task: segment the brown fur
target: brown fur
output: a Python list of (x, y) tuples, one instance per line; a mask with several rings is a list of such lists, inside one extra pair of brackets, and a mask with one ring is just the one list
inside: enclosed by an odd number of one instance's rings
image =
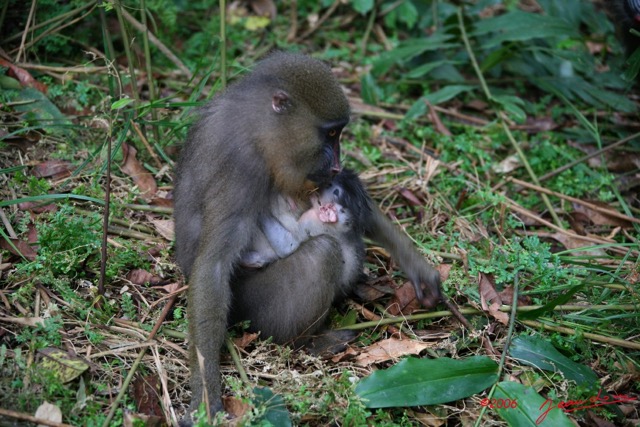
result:
[[(407, 236), (397, 230), (372, 201), (356, 175), (345, 171), (335, 177), (347, 198), (344, 203), (353, 213), (353, 239), (346, 244), (330, 234), (313, 237), (302, 243), (294, 253), (259, 270), (240, 269), (238, 265), (260, 231), (260, 218), (268, 215), (275, 199), (288, 196), (303, 211), (308, 208), (308, 190), (329, 185), (339, 167), (339, 135), (349, 116), (348, 103), (337, 82), (323, 63), (301, 55), (276, 53), (261, 61), (251, 73), (201, 110), (199, 119), (191, 129), (178, 164), (174, 197), (175, 210), (176, 258), (189, 283), (187, 315), (189, 322), (192, 411), (198, 408), (206, 392), (211, 413), (221, 409), (220, 349), (223, 344), (229, 319), (250, 319), (252, 327), (282, 343), (319, 332), (333, 302), (347, 293), (362, 270), (363, 232), (387, 248), (411, 279), (422, 302), (429, 307), (440, 301), (439, 275), (416, 250)], [(191, 418), (187, 415), (181, 423), (190, 426)], [(202, 370), (198, 362), (198, 352), (204, 358)]]

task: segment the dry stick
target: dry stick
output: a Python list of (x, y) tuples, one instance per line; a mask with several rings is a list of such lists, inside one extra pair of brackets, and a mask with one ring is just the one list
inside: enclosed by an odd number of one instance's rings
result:
[(571, 162), (563, 166), (540, 177), (538, 181), (543, 181), (560, 173), (578, 164), (588, 160), (592, 158), (619, 146), (623, 145), (628, 142), (636, 138), (640, 137), (640, 132), (622, 139), (619, 141), (594, 152), (574, 161)]
[[(431, 312), (404, 316), (389, 317), (374, 321), (362, 322), (339, 329), (358, 330), (390, 324), (437, 318), (440, 317), (450, 316), (454, 313), (448, 311)], [(634, 312), (638, 308), (632, 304), (624, 305), (593, 305), (589, 306), (573, 305), (561, 305), (554, 307), (552, 311), (572, 311), (595, 310), (603, 311), (616, 310), (630, 312)], [(591, 333), (584, 333), (584, 336), (588, 336), (591, 340), (604, 343), (612, 343), (621, 347), (634, 349), (640, 347), (640, 343), (633, 341), (623, 340), (608, 337)], [(465, 307), (460, 310), (463, 314), (474, 315), (485, 314), (476, 308)], [(530, 312), (541, 308), (544, 306), (539, 305), (535, 306), (516, 307), (516, 312)], [(557, 331), (571, 335), (575, 335), (576, 331), (572, 329), (564, 327), (555, 327), (547, 325), (547, 329), (556, 328)], [(523, 320), (522, 323), (534, 327), (538, 327), (543, 324), (533, 321), (527, 321)], [(513, 311), (513, 305), (509, 306), (503, 305), (498, 309), (502, 312)]]
[(246, 385), (251, 385), (251, 382), (248, 377), (246, 371), (243, 366), (241, 358), (232, 340), (227, 336), (225, 340), (226, 345), (242, 381)]
[[(129, 72), (131, 92), (135, 101), (135, 107), (139, 106), (140, 102), (140, 95), (137, 86), (137, 78), (135, 70), (134, 57), (131, 50), (129, 36), (123, 17), (125, 12), (124, 7), (121, 3), (116, 3), (113, 5), (117, 16), (126, 57), (127, 59), (127, 64)], [(136, 115), (137, 117), (137, 110)]]
[[(46, 26), (63, 20), (70, 16), (73, 16), (80, 13), (85, 9), (95, 6), (96, 0), (90, 1), (81, 6), (76, 9), (70, 11), (56, 16), (50, 19), (29, 27), (29, 28), (24, 31), (32, 32)], [(11, 41), (19, 37), (25, 33), (17, 33), (4, 39), (5, 43)]]
[(315, 32), (334, 12), (340, 4), (340, 0), (336, 0), (317, 22), (314, 26), (310, 28), (304, 33), (295, 40), (296, 44), (300, 42)]
[(125, 204), (124, 207), (128, 209), (139, 211), (148, 212), (163, 214), (172, 215), (174, 209), (170, 207), (158, 206), (147, 205), (133, 204)]
[[(153, 76), (151, 55), (149, 45), (149, 31), (147, 23), (147, 17), (145, 0), (140, 0), (140, 5), (142, 26), (144, 27), (144, 31), (142, 31), (144, 52), (145, 56), (145, 62), (149, 92), (149, 97), (151, 102), (156, 101), (156, 87)], [(160, 141), (158, 126), (157, 123), (158, 117), (156, 108), (151, 108), (151, 114), (153, 122), (152, 129), (155, 141)], [(145, 145), (152, 156), (159, 164), (159, 161), (148, 145), (146, 138), (141, 137), (145, 143)]]
[[(136, 123), (132, 123), (134, 129), (137, 134), (150, 155), (154, 161), (155, 164), (158, 169), (162, 169), (162, 164), (158, 156), (153, 148), (152, 148), (147, 139), (142, 132), (138, 124)], [(156, 136), (156, 139), (159, 140), (158, 136)], [(158, 119), (156, 117), (154, 120)], [(156, 110), (151, 110), (154, 111)]]
[(26, 40), (26, 35), (27, 37), (29, 27), (32, 23), (35, 11), (35, 7), (37, 2), (36, 0), (32, 0), (32, 2), (29, 14), (22, 37), (18, 53), (15, 59), (15, 62), (19, 62), (21, 57), (24, 53)]
[(361, 51), (361, 57), (364, 58), (366, 54), (368, 41), (376, 18), (377, 13), (377, 8), (374, 2), (374, 5), (370, 13), (369, 19), (366, 27), (365, 32), (362, 38)]
[(111, 186), (111, 166), (112, 142), (113, 134), (110, 129), (107, 141), (107, 164), (105, 182), (105, 204), (103, 210), (103, 229), (101, 245), (100, 276), (99, 274), (98, 293), (100, 295), (104, 295), (105, 291), (106, 270), (107, 258), (107, 241), (109, 229), (110, 204)]
[[(471, 48), (464, 23), (462, 13), (462, 8), (459, 7), (457, 11), (458, 22), (464, 44), (471, 61), (474, 69), (478, 77), (486, 97), (491, 102), (495, 102)], [(513, 136), (510, 130), (505, 113), (500, 108), (498, 115), (502, 126), (508, 139), (517, 153), (529, 175), (535, 184), (539, 185), (539, 181), (520, 146)], [(541, 196), (546, 207), (558, 227), (562, 224), (555, 211), (549, 199), (546, 194), (542, 194)]]
[[(161, 52), (183, 72), (189, 79), (193, 79), (193, 75), (183, 62), (167, 48), (153, 33), (149, 32), (148, 34), (149, 40)], [(141, 32), (145, 31), (145, 27), (124, 9), (122, 9), (121, 12), (124, 19), (128, 21), (137, 31)]]
[[(221, 58), (220, 71), (221, 88), (224, 90), (227, 84), (227, 48), (226, 25), (226, 0), (219, 0), (220, 26), (220, 54)], [(210, 416), (207, 418), (210, 419)]]
[[(120, 401), (122, 400), (135, 373), (146, 352), (147, 348), (147, 347), (141, 349), (128, 374), (122, 384), (120, 391), (112, 404), (109, 412), (102, 425), (102, 427), (108, 427), (116, 411)], [(173, 305), (177, 297), (175, 294), (174, 297), (169, 300), (165, 306), (148, 337), (147, 341), (153, 340), (157, 332), (161, 326)]]
[(289, 24), (290, 28), (287, 37), (287, 42), (291, 43), (295, 40), (298, 28), (297, 0), (290, 0), (290, 20)]
[(516, 178), (508, 177), (507, 180), (513, 182), (518, 185), (544, 193), (579, 204), (597, 212), (623, 220), (640, 224), (640, 219), (634, 218), (610, 209), (605, 208), (579, 199), (538, 186), (520, 180)]
[(3, 208), (0, 208), (0, 218), (2, 221), (8, 233), (10, 238), (14, 239), (18, 238), (12, 226), (5, 213)]
[[(617, 346), (636, 350), (640, 350), (640, 342), (620, 339), (586, 332), (581, 332), (582, 336), (589, 339), (607, 344), (612, 344)], [(533, 328), (538, 329), (542, 328), (550, 331), (559, 332), (570, 336), (574, 336), (578, 333), (575, 329), (559, 326), (550, 325), (537, 321), (521, 320), (522, 323)]]
[(514, 202), (506, 198), (507, 205), (512, 209), (519, 213), (544, 225), (570, 237), (601, 245), (612, 245), (611, 249), (621, 253), (627, 253), (627, 250), (622, 251), (616, 247), (618, 244), (615, 242), (605, 240), (587, 236), (583, 236), (566, 230), (551, 223), (541, 218), (537, 215), (524, 208), (521, 207)]
[(39, 425), (43, 425), (51, 427), (73, 427), (72, 425), (61, 423), (56, 422), (41, 418), (38, 418), (29, 414), (19, 412), (7, 409), (0, 408), (0, 415), (6, 416), (15, 419), (22, 420)]
[(63, 74), (74, 73), (83, 74), (102, 73), (110, 68), (106, 66), (84, 67), (77, 66), (71, 67), (62, 67), (41, 65), (39, 64), (26, 63), (17, 63), (16, 66), (26, 69), (41, 71), (46, 72), (50, 72), (58, 74)]
[[(65, 28), (73, 25), (81, 21), (92, 13), (95, 6), (95, 2), (91, 2), (90, 5), (92, 6), (91, 10), (86, 13), (85, 14), (62, 25), (53, 29), (48, 29), (44, 31), (36, 37), (31, 40), (25, 45), (25, 49), (33, 46), (46, 37), (54, 33), (59, 32)], [(15, 49), (11, 52), (11, 53), (15, 52)]]

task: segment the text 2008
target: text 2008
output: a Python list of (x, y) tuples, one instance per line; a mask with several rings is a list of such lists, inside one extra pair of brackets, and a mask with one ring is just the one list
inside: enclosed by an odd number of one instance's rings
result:
[(480, 401), (481, 406), (486, 406), (492, 409), (499, 408), (497, 409), (504, 408), (517, 408), (518, 406), (517, 400), (505, 399), (494, 399), (496, 398), (489, 399), (485, 398)]

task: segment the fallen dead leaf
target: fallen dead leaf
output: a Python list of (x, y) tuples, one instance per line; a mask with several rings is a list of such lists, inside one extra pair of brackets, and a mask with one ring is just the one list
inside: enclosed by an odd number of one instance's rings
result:
[(606, 257), (606, 251), (601, 248), (591, 248), (584, 250), (579, 250), (581, 249), (595, 245), (593, 243), (568, 235), (564, 233), (552, 233), (547, 235), (560, 243), (567, 249), (572, 250), (572, 254), (577, 255), (584, 255), (600, 257)]
[[(502, 301), (506, 304), (510, 304), (513, 300), (513, 296), (514, 288), (512, 285), (506, 285), (503, 291), (499, 292), (499, 296)], [(519, 295), (517, 301), (517, 306), (527, 306), (531, 304), (531, 298), (527, 296), (523, 295)]]
[(440, 274), (441, 280), (443, 282), (447, 280), (449, 276), (450, 271), (453, 266), (452, 264), (440, 264), (434, 267), (437, 269)]
[[(583, 214), (595, 225), (606, 225), (624, 227), (630, 227), (631, 223), (623, 219), (612, 216), (600, 211), (596, 211), (578, 203), (573, 203), (573, 207), (575, 212)], [(588, 201), (588, 203), (595, 205), (601, 208), (607, 209), (615, 213), (619, 213), (611, 208), (608, 204), (597, 201)]]
[(150, 416), (143, 414), (135, 414), (129, 411), (125, 411), (123, 415), (123, 427), (160, 427), (168, 425), (162, 421), (164, 419), (156, 416)]
[(411, 283), (407, 281), (402, 286), (395, 290), (394, 296), (390, 300), (386, 308), (389, 314), (396, 316), (401, 314), (408, 315), (421, 308), (419, 302), (417, 301), (414, 287)]
[(61, 179), (70, 176), (73, 166), (71, 162), (63, 160), (53, 159), (37, 164), (34, 169), (34, 175), (39, 178), (46, 178)]
[(14, 77), (20, 82), (22, 86), (31, 87), (45, 94), (47, 93), (47, 86), (44, 84), (34, 79), (28, 71), (15, 65), (8, 61), (0, 57), (0, 66), (7, 68), (9, 70), (8, 74), (10, 77)]
[(22, 240), (16, 239), (9, 239), (11, 243), (10, 243), (5, 239), (0, 239), (0, 248), (8, 251), (15, 255), (21, 256), (30, 261), (34, 261), (36, 259), (37, 255), (36, 247), (33, 246), (29, 243)]
[(153, 416), (161, 418), (164, 418), (160, 398), (161, 389), (160, 388), (160, 381), (157, 375), (136, 375), (132, 383), (132, 396), (138, 412), (147, 416)]
[(357, 365), (365, 366), (390, 360), (394, 360), (409, 354), (417, 355), (425, 349), (433, 346), (433, 344), (425, 343), (412, 339), (405, 339), (401, 340), (396, 338), (391, 338), (374, 343), (365, 349), (356, 357), (355, 361)]
[(496, 173), (501, 174), (505, 174), (509, 173), (518, 168), (522, 165), (520, 158), (517, 154), (513, 154), (504, 159), (498, 163), (493, 165), (492, 168)]
[(18, 209), (25, 211), (30, 211), (35, 213), (54, 212), (57, 210), (57, 205), (53, 203), (44, 203), (42, 201), (38, 202), (22, 202), (18, 204)]
[(174, 224), (173, 220), (165, 220), (153, 219), (149, 221), (153, 224), (153, 225), (157, 232), (164, 238), (169, 241), (174, 241)]
[(237, 419), (241, 419), (244, 415), (250, 408), (250, 405), (237, 398), (229, 396), (223, 396), (223, 406), (225, 411), (232, 417)]
[(354, 360), (356, 358), (355, 357), (360, 353), (351, 347), (347, 347), (345, 351), (342, 352), (337, 354), (331, 358), (332, 363), (336, 363)]
[(72, 355), (65, 351), (55, 348), (50, 347), (37, 351), (40, 358), (38, 364), (39, 368), (47, 370), (53, 374), (65, 384), (73, 380), (89, 369), (89, 363), (83, 358), (76, 355)]
[[(46, 401), (38, 407), (34, 415), (38, 419), (49, 421), (53, 423), (62, 423), (62, 414), (61, 409), (57, 406)], [(39, 424), (38, 427), (43, 426), (43, 424)]]
[(247, 346), (258, 338), (259, 334), (257, 333), (249, 333), (245, 332), (241, 337), (233, 339), (234, 345), (239, 348), (242, 349), (246, 348)]
[(123, 162), (121, 166), (122, 172), (131, 177), (140, 191), (142, 197), (146, 200), (151, 200), (157, 191), (157, 185), (153, 176), (150, 172), (148, 172), (136, 158), (137, 150), (133, 147), (127, 144), (122, 144), (123, 154)]
[(484, 273), (480, 273), (479, 282), (479, 290), (481, 298), (481, 304), (483, 311), (487, 312), (491, 316), (504, 325), (508, 325), (509, 316), (499, 310), (502, 304), (502, 301), (495, 288), (493, 277)]
[(154, 285), (160, 284), (163, 280), (162, 278), (147, 271), (142, 269), (135, 269), (128, 272), (125, 278), (131, 282), (131, 283), (139, 285), (143, 285), (147, 284)]

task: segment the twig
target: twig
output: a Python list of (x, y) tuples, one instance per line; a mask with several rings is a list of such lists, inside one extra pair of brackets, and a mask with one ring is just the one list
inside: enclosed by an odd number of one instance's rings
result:
[[(640, 350), (640, 342), (615, 338), (581, 331), (581, 336), (592, 340), (598, 342), (636, 350)], [(526, 320), (521, 320), (522, 323), (538, 330), (541, 328), (551, 331), (558, 332), (571, 336), (576, 336), (578, 331), (575, 329), (559, 326), (551, 325), (536, 321)]]
[(45, 65), (28, 63), (22, 62), (15, 65), (21, 68), (34, 70), (46, 72), (50, 72), (59, 74), (78, 73), (88, 74), (95, 73), (102, 73), (108, 70), (110, 68), (106, 66), (84, 67), (77, 66), (71, 67), (67, 67), (49, 66)]
[(227, 52), (226, 25), (226, 0), (219, 0), (220, 26), (220, 57), (221, 55), (220, 72), (221, 87), (223, 90), (226, 88), (227, 80)]
[(136, 204), (127, 204), (123, 205), (128, 209), (136, 210), (137, 211), (150, 212), (162, 214), (172, 215), (173, 211), (173, 208), (161, 206), (144, 205)]
[(596, 151), (571, 162), (563, 166), (540, 177), (538, 181), (543, 181), (556, 175), (561, 173), (570, 168), (576, 165), (606, 152), (622, 145), (636, 138), (640, 137), (640, 133), (636, 133), (614, 143)]
[(134, 60), (135, 59), (132, 53), (130, 45), (131, 45), (127, 28), (124, 22), (124, 16), (126, 12), (120, 2), (117, 2), (113, 4), (117, 16), (126, 57), (130, 80), (131, 93), (135, 101), (137, 107), (140, 103), (140, 97), (137, 85), (137, 79)]
[(25, 29), (23, 33), (19, 49), (16, 57), (15, 62), (19, 62), (22, 55), (24, 55), (26, 39), (28, 32), (29, 27), (32, 23), (35, 12), (35, 9), (37, 2), (36, 0), (32, 0), (31, 6), (27, 20), (25, 25)]
[(614, 247), (617, 246), (617, 242), (600, 239), (588, 236), (583, 236), (573, 232), (570, 232), (547, 221), (541, 218), (537, 215), (522, 207), (510, 199), (506, 199), (508, 206), (517, 212), (539, 223), (555, 230), (572, 238), (578, 239), (597, 244), (613, 245), (612, 250), (617, 250), (619, 249)]
[[(149, 32), (148, 34), (150, 42), (172, 62), (186, 75), (189, 80), (193, 78), (193, 74), (191, 72), (182, 61), (167, 48), (153, 33)], [(121, 11), (123, 18), (128, 21), (137, 31), (142, 32), (144, 31), (144, 26), (125, 10), (123, 8)]]
[[(134, 122), (132, 124), (134, 129), (136, 133), (139, 137), (145, 147), (152, 158), (157, 168), (161, 169), (163, 165), (154, 149), (152, 148), (147, 139), (142, 132), (138, 124)], [(160, 140), (157, 136), (155, 140)], [(152, 113), (156, 110), (152, 109)], [(156, 117), (154, 121), (158, 118)]]
[[(128, 389), (130, 383), (141, 361), (145, 354), (148, 347), (144, 347), (138, 354), (138, 356), (134, 362), (127, 376), (124, 380), (122, 384), (119, 392), (112, 404), (109, 412), (102, 425), (102, 427), (108, 427), (119, 405)], [(176, 299), (176, 295), (170, 300), (168, 301), (155, 324), (147, 339), (149, 341), (153, 340), (157, 332), (161, 326), (173, 305)]]
[[(149, 89), (149, 94), (150, 102), (152, 103), (157, 100), (156, 93), (156, 87), (153, 76), (152, 67), (152, 62), (149, 44), (149, 36), (150, 32), (147, 23), (147, 13), (145, 0), (140, 0), (140, 8), (142, 25), (145, 29), (141, 31), (143, 39), (143, 46), (145, 58), (145, 64), (147, 76), (147, 81)], [(152, 131), (156, 142), (160, 140), (157, 122), (158, 117), (156, 108), (151, 108), (152, 123)], [(149, 145), (147, 140), (144, 136), (140, 136), (154, 160), (159, 164), (157, 157)], [(134, 124), (134, 128), (139, 132), (137, 124)]]
[(98, 294), (102, 296), (105, 292), (106, 269), (107, 259), (107, 241), (109, 230), (110, 202), (111, 188), (112, 140), (114, 134), (110, 131), (107, 137), (107, 165), (105, 179), (105, 204), (103, 210), (103, 226), (101, 244), (101, 249), (100, 272), (98, 286)]
[(296, 44), (300, 42), (312, 34), (318, 29), (319, 29), (324, 22), (332, 15), (340, 4), (340, 0), (335, 0), (328, 10), (320, 17), (313, 27), (310, 28), (304, 33), (295, 40)]
[(371, 11), (364, 34), (362, 38), (361, 47), (361, 56), (364, 60), (366, 54), (368, 41), (375, 21), (377, 12), (377, 8), (374, 1), (374, 5)]
[(228, 350), (236, 367), (237, 371), (240, 376), (241, 380), (247, 385), (251, 385), (251, 381), (250, 381), (244, 368), (242, 364), (242, 361), (238, 352), (234, 344), (230, 338), (226, 336), (225, 342)]
[(540, 186), (531, 184), (513, 177), (509, 177), (507, 180), (523, 187), (560, 198), (571, 202), (576, 203), (603, 214), (627, 221), (640, 224), (640, 219), (634, 218), (610, 209), (605, 208), (579, 199), (550, 190)]
[(7, 409), (0, 408), (0, 415), (6, 416), (12, 418), (27, 421), (39, 425), (43, 425), (51, 427), (74, 427), (64, 423), (60, 423), (41, 418), (38, 418), (29, 414), (24, 413), (11, 410)]
[(295, 40), (298, 28), (297, 0), (290, 0), (290, 15), (289, 24), (290, 28), (287, 37), (287, 42), (291, 43)]

